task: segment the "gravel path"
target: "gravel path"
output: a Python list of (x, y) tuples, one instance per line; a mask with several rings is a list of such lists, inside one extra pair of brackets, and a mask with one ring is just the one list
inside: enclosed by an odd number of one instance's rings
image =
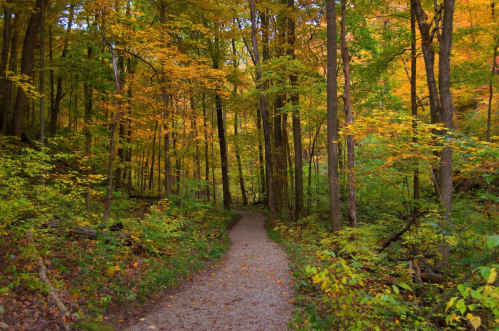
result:
[(242, 217), (236, 226), (228, 232), (232, 243), (228, 253), (222, 261), (222, 267), (209, 270), (195, 278), (192, 282), (185, 282), (166, 300), (151, 313), (137, 324), (127, 329), (127, 331), (152, 330), (246, 330), (286, 330), (292, 308), (290, 301), (292, 297), (292, 285), (286, 254), (278, 245), (269, 239), (264, 228), (265, 215), (253, 212), (239, 211)]

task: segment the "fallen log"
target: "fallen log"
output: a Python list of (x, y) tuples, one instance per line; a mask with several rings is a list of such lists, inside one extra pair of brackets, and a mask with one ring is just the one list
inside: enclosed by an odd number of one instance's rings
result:
[[(50, 295), (56, 304), (62, 316), (62, 323), (66, 331), (72, 330), (68, 323), (66, 323), (65, 318), (71, 314), (59, 296), (56, 289), (55, 289), (47, 275), (47, 270), (45, 265), (42, 259), (35, 248), (32, 254), (37, 263), (38, 269), (38, 273), (40, 280), (48, 286), (49, 292)], [(34, 245), (33, 236), (31, 232), (28, 232), (27, 236), (29, 241)]]
[[(75, 227), (71, 229), (71, 234), (74, 236), (87, 239), (96, 240), (100, 237), (106, 238), (106, 241), (110, 241), (112, 236), (115, 240), (122, 241), (126, 244), (131, 244), (131, 234), (126, 232), (116, 231), (118, 229), (123, 227), (115, 226), (114, 225), (109, 228), (110, 231), (106, 231), (89, 227), (81, 226)], [(64, 227), (60, 222), (54, 220), (50, 220), (44, 223), (44, 227), (48, 228), (57, 229)]]

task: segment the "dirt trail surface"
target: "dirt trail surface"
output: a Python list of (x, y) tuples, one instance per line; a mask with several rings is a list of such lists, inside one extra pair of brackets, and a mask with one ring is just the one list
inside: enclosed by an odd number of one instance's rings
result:
[(228, 253), (223, 260), (222, 267), (208, 270), (190, 282), (186, 282), (176, 290), (169, 293), (170, 297), (160, 304), (155, 310), (135, 325), (126, 329), (127, 331), (152, 330), (243, 330), (286, 330), (292, 309), (290, 301), (292, 297), (292, 285), (286, 254), (278, 245), (269, 239), (264, 228), (265, 215), (253, 212), (239, 211), (243, 218), (228, 232), (232, 243)]

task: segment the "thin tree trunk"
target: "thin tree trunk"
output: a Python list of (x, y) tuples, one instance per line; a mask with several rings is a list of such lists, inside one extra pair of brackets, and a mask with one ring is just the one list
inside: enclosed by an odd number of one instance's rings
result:
[[(84, 118), (85, 124), (84, 128), (85, 138), (85, 153), (87, 160), (90, 156), (91, 148), (91, 139), (90, 124), (92, 108), (92, 88), (90, 84), (86, 80), (84, 84), (84, 91), (85, 107)], [(89, 180), (90, 171), (90, 167), (86, 166), (85, 175), (87, 179), (85, 198), (87, 217), (90, 221), (91, 215), (91, 186)], [(87, 60), (91, 62), (92, 49), (91, 47), (87, 47)], [(89, 79), (89, 77), (86, 78)]]
[(266, 168), (266, 174), (268, 198), (268, 202), (270, 222), (271, 227), (275, 227), (275, 208), (274, 204), (272, 159), (270, 137), (270, 128), (268, 120), (268, 115), (266, 109), (263, 87), (261, 83), (262, 76), (257, 40), (255, 5), (253, 0), (249, 0), (251, 12), (252, 32), (252, 42), (256, 67), (257, 84), (260, 91), (260, 102), (262, 122), (264, 131)]
[[(413, 8), (411, 6), (411, 75), (410, 79), (411, 87), (411, 106), (413, 121), (412, 119), (413, 135), (413, 143), (416, 144), (418, 143), (417, 132), (417, 120), (418, 116), (417, 101), (417, 60), (416, 37), (416, 16)], [(419, 163), (417, 159), (415, 162), (415, 169), (413, 175), (413, 188), (414, 208), (414, 213), (416, 213), (418, 209), (418, 201), (420, 198), (419, 171), (418, 169)]]
[[(221, 165), (222, 174), (223, 196), (223, 201), (224, 209), (230, 210), (231, 206), (231, 200), (229, 183), (228, 164), (227, 149), (227, 145), (225, 135), (224, 122), (223, 109), (222, 98), (217, 90), (215, 96), (215, 101), (217, 116), (217, 121), (219, 140), (220, 147)], [(218, 37), (215, 37), (214, 50), (215, 54), (212, 55), (213, 65), (213, 69), (218, 70), (220, 69), (220, 58), (221, 46)]]
[[(346, 116), (346, 126), (353, 126), (353, 113), (351, 107), (350, 82), (350, 57), (346, 42), (346, 0), (341, 0), (342, 10), (341, 31), (340, 35), (341, 43), (341, 52), (344, 65), (344, 71), (345, 89), (342, 96), (344, 103), (344, 109)], [(354, 146), (354, 140), (353, 135), (348, 135), (347, 138), (348, 164), (349, 204), (348, 203), (349, 216), (349, 223), (350, 227), (357, 227), (356, 202), (355, 171)]]
[[(57, 128), (57, 119), (59, 115), (60, 111), (60, 105), (63, 97), (62, 90), (63, 78), (61, 73), (57, 78), (57, 87), (54, 104), (53, 108), (51, 109), (50, 124), (50, 135), (54, 136)], [(72, 28), (74, 17), (74, 5), (70, 5), (70, 11), (68, 21), (67, 30), (63, 48), (61, 55), (61, 59), (63, 60), (67, 57), (68, 42), (68, 38)]]
[(209, 172), (209, 154), (208, 133), (207, 121), (206, 108), (206, 104), (205, 95), (203, 92), (203, 101), (202, 105), (203, 109), (203, 123), (204, 127), (205, 149), (205, 182), (206, 180), (205, 187), (205, 193), (206, 201), (210, 203), (210, 197)]
[(274, 154), (275, 162), (274, 191), (276, 203), (276, 213), (282, 213), (284, 209), (283, 194), (283, 185), (284, 178), (283, 161), (284, 155), (283, 155), (282, 122), (282, 115), (280, 109), (283, 105), (282, 104), (282, 96), (278, 94), (275, 96), (274, 109)]
[(156, 138), (158, 126), (158, 122), (156, 120), (155, 127), (153, 137), (152, 152), (152, 156), (150, 169), (149, 180), (149, 185), (148, 187), (149, 191), (152, 191), (154, 175), (154, 170), (155, 156), (155, 152)]
[[(287, 126), (287, 113), (283, 113), (282, 122), (283, 146), (283, 157), (284, 179), (284, 203), (287, 213), (287, 218), (288, 222), (291, 221), (292, 216), (291, 212), (292, 212), (290, 196), (288, 180), (288, 157), (290, 157), (288, 137)], [(290, 166), (290, 171), (291, 181), (293, 186), (293, 179), (292, 169)], [(294, 188), (292, 185), (292, 190)]]
[(491, 130), (491, 113), (492, 109), (493, 91), (493, 82), (496, 69), (497, 65), (497, 61), (499, 44), (499, 35), (496, 36), (496, 37), (494, 49), (493, 54), (493, 61), (491, 73), (491, 76), (489, 84), (489, 98), (488, 102), (487, 123), (487, 127), (486, 138), (488, 142), (490, 142)]
[[(298, 220), (303, 217), (303, 208), (304, 204), (303, 193), (303, 165), (302, 154), (301, 123), (299, 109), (299, 96), (298, 92), (293, 92), (291, 99), (294, 111), (292, 116), (293, 130), (295, 166), (295, 219)], [(288, 53), (294, 60), (295, 54), (295, 22), (292, 18), (288, 18), (288, 45), (289, 43)], [(298, 83), (298, 79), (295, 73), (290, 76), (291, 86), (296, 90)], [(288, 0), (288, 7), (294, 11), (294, 0)]]
[(311, 212), (311, 200), (312, 202), (311, 195), (311, 185), (312, 185), (311, 181), (312, 169), (312, 165), (315, 147), (318, 135), (320, 131), (322, 125), (322, 121), (321, 121), (314, 136), (312, 143), (310, 157), (309, 156), (308, 175), (308, 204), (307, 208), (309, 215)]
[[(245, 185), (244, 180), (242, 165), (239, 147), (238, 134), (238, 113), (235, 109), (234, 132), (235, 137), (234, 141), (236, 157), (238, 170), (238, 174), (240, 187), (243, 201), (243, 206), (247, 206), (248, 204)], [(235, 98), (237, 95), (237, 68), (235, 40), (232, 38), (232, 49), (234, 58), (233, 65), (235, 78), (233, 90), (234, 96)]]
[[(40, 39), (40, 61), (39, 76), (40, 106), (39, 112), (40, 124), (40, 144), (42, 148), (45, 146), (45, 96), (44, 97), (45, 92), (44, 71), (45, 67), (44, 63), (45, 51), (44, 53), (45, 39), (45, 27), (44, 29), (45, 21), (45, 5), (43, 1), (41, 3), (41, 16)], [(43, 174), (42, 176), (41, 182), (43, 186), (45, 182)]]
[(330, 209), (331, 231), (340, 231), (342, 227), (340, 212), (339, 187), (338, 162), (338, 130), (337, 107), (337, 41), (335, 0), (326, 0), (327, 32), (327, 137), (328, 159), (329, 198)]

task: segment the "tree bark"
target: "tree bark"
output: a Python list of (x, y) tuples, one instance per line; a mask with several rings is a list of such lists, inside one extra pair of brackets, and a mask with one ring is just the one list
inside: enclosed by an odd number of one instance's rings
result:
[(331, 232), (340, 231), (342, 227), (340, 212), (339, 187), (338, 160), (338, 130), (337, 107), (337, 70), (336, 66), (337, 58), (337, 42), (336, 15), (335, 0), (326, 0), (327, 32), (327, 137), (328, 159), (329, 198), (330, 210)]
[(493, 62), (491, 72), (491, 76), (489, 84), (489, 98), (488, 102), (487, 123), (487, 127), (486, 138), (488, 142), (490, 142), (491, 130), (491, 113), (492, 109), (493, 89), (493, 82), (495, 73), (497, 66), (497, 62), (499, 43), (499, 35), (497, 35), (495, 39), (495, 44), (493, 52)]
[[(298, 220), (303, 217), (303, 209), (304, 205), (303, 192), (303, 169), (302, 150), (301, 127), (301, 122), (299, 108), (299, 94), (296, 90), (298, 87), (298, 78), (296, 74), (291, 74), (290, 79), (291, 85), (293, 90), (291, 98), (293, 109), (292, 117), (293, 131), (295, 169), (295, 196), (294, 194), (295, 202), (295, 219)], [(288, 53), (294, 60), (295, 56), (295, 22), (293, 18), (288, 18)], [(288, 0), (288, 7), (294, 12), (294, 0)]]
[[(411, 7), (411, 75), (410, 79), (411, 87), (411, 111), (413, 119), (412, 121), (413, 133), (413, 143), (416, 144), (418, 143), (417, 132), (417, 120), (418, 116), (417, 95), (417, 60), (416, 37), (416, 17), (415, 12), (413, 7)], [(413, 188), (414, 208), (414, 213), (417, 213), (418, 209), (418, 201), (420, 198), (419, 171), (418, 169), (419, 161), (415, 160), (414, 164), (415, 168), (413, 174)]]
[[(45, 43), (44, 39), (45, 35), (45, 27), (44, 29), (45, 21), (45, 5), (43, 1), (41, 3), (41, 16), (40, 39), (40, 57), (39, 80), (40, 102), (39, 116), (40, 120), (40, 144), (42, 148), (45, 146), (45, 96), (44, 97), (45, 92), (44, 71), (45, 68), (44, 61), (45, 54), (44, 49)], [(45, 180), (43, 174), (41, 181), (43, 186), (45, 184)]]
[(270, 224), (271, 228), (275, 226), (275, 210), (273, 188), (273, 172), (270, 137), (270, 128), (268, 120), (268, 115), (266, 109), (265, 99), (263, 93), (263, 87), (261, 82), (262, 74), (260, 64), (260, 60), (257, 42), (256, 16), (255, 13), (255, 5), (253, 0), (249, 0), (250, 9), (251, 11), (252, 33), (252, 44), (255, 58), (257, 82), (260, 93), (260, 105), (262, 121), (264, 132), (265, 148), (266, 170), (267, 191), (268, 195), (268, 201)]
[[(84, 97), (85, 101), (84, 110), (84, 117), (85, 151), (86, 156), (87, 160), (90, 156), (91, 148), (91, 134), (90, 130), (92, 106), (92, 88), (88, 81), (89, 77), (88, 77), (84, 84)], [(85, 198), (86, 205), (87, 217), (89, 220), (91, 217), (91, 192), (90, 194), (91, 186), (89, 182), (90, 168), (91, 167), (87, 166), (85, 172), (87, 179)], [(88, 46), (87, 51), (87, 60), (91, 61), (92, 52), (92, 48)]]
[(4, 22), (3, 39), (3, 43), (1, 52), (0, 67), (0, 131), (1, 131), (8, 119), (8, 112), (11, 110), (6, 107), (6, 99), (9, 98), (10, 100), (10, 95), (6, 95), (7, 85), (10, 83), (6, 76), (6, 71), (9, 58), (9, 48), (11, 39), (12, 25), (12, 8), (10, 7), (11, 1), (7, 1), (7, 5), (4, 6)]
[[(346, 0), (341, 0), (342, 11), (341, 30), (340, 36), (341, 42), (341, 52), (344, 66), (343, 71), (344, 71), (345, 89), (342, 96), (344, 103), (344, 111), (346, 115), (346, 121), (345, 123), (347, 127), (353, 127), (354, 124), (353, 119), (353, 114), (351, 106), (350, 79), (350, 57), (346, 42)], [(348, 174), (349, 198), (348, 209), (349, 223), (350, 227), (357, 227), (356, 202), (355, 172), (354, 136), (350, 134), (347, 136)]]
[[(223, 201), (224, 209), (229, 210), (231, 209), (231, 200), (229, 183), (228, 164), (227, 149), (227, 145), (225, 135), (224, 125), (223, 110), (222, 98), (218, 92), (216, 92), (215, 99), (216, 110), (217, 116), (217, 121), (219, 141), (220, 147), (221, 165), (222, 175), (223, 197)], [(213, 54), (213, 69), (218, 70), (220, 69), (220, 52), (221, 52), (219, 39), (216, 36), (215, 41), (214, 49), (215, 54)]]
[[(109, 150), (108, 173), (108, 179), (105, 206), (102, 222), (106, 222), (110, 215), (112, 198), (113, 188), (113, 166), (115, 155), (114, 151), (115, 149), (115, 134), (116, 124), (119, 123), (120, 118), (121, 106), (121, 101), (118, 97), (116, 114), (115, 115), (110, 126), (110, 139)], [(114, 74), (116, 85), (116, 92), (118, 96), (121, 92), (121, 85), (117, 63), (116, 52), (112, 45), (110, 46), (110, 50), (112, 54), (112, 61)]]
[[(0, 128), (2, 133), (6, 136), (8, 132), (11, 109), (12, 102), (13, 88), (13, 82), (7, 79), (5, 90), (3, 94), (2, 105), (4, 108), (4, 119), (3, 124)], [(14, 14), (15, 16), (13, 26), (12, 36), (11, 41), (10, 48), (9, 71), (16, 73), (17, 71), (17, 59), (18, 47), (19, 27), (16, 25), (19, 20), (19, 15)]]
[[(63, 96), (62, 92), (62, 88), (63, 78), (61, 74), (57, 78), (57, 82), (56, 93), (54, 102), (53, 107), (51, 110), (50, 123), (50, 135), (54, 136), (57, 128), (57, 121), (60, 111), (60, 106)], [(72, 28), (72, 24), (74, 17), (74, 5), (71, 5), (70, 8), (66, 37), (61, 55), (61, 59), (63, 60), (66, 58), (67, 54), (68, 43), (67, 39), (70, 33)]]
[[(454, 9), (454, 0), (444, 0), (444, 15), (442, 25), (442, 31), (439, 54), (439, 88), (442, 118), (446, 131), (452, 130), (453, 126), (453, 107), (452, 98), (450, 90), (450, 56), (452, 44)], [(453, 182), (452, 177), (452, 149), (448, 146), (444, 146), (441, 157), (440, 172), (440, 191), (442, 202), (446, 212), (444, 219), (450, 216), (452, 201)]]
[(205, 187), (205, 193), (206, 201), (209, 202), (210, 200), (210, 195), (209, 174), (209, 154), (208, 133), (207, 121), (206, 108), (206, 104), (205, 95), (203, 92), (203, 101), (202, 105), (203, 109), (203, 123), (204, 127), (205, 149), (205, 182), (206, 180)]
[[(41, 26), (42, 20), (41, 10), (42, 1), (46, 7), (48, 0), (41, 0), (37, 0), (29, 22), (24, 40), (21, 61), (21, 74), (26, 76), (31, 77), (33, 72), (34, 56), (34, 52), (36, 45), (37, 36)], [(14, 136), (21, 138), (24, 121), (24, 115), (28, 106), (28, 96), (22, 88), (19, 88), (14, 108), (14, 110), (8, 134)]]

